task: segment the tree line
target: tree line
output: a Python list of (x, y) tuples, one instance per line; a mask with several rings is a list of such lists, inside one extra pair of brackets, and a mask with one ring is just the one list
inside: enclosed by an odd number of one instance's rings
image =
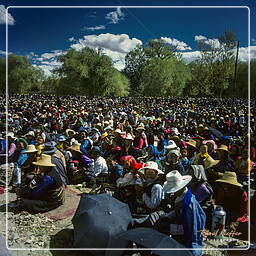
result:
[[(128, 53), (125, 58), (125, 68), (121, 71), (115, 69), (113, 62), (101, 49), (96, 50), (88, 48), (83, 48), (80, 52), (74, 49), (70, 49), (64, 54), (58, 57), (58, 61), (62, 63), (61, 67), (55, 69), (51, 76), (46, 77), (42, 69), (35, 66), (25, 57), (12, 54), (8, 56), (8, 94), (27, 93), (39, 93), (61, 95), (110, 96), (116, 97), (123, 96), (161, 96), (165, 97), (169, 96), (180, 97), (188, 96), (197, 97), (201, 96), (208, 97), (241, 97), (246, 98), (248, 94), (248, 63), (242, 62), (238, 62), (237, 66), (236, 77), (234, 76), (235, 68), (235, 53), (237, 41), (234, 34), (230, 31), (226, 31), (223, 35), (219, 36), (219, 45), (216, 47), (202, 40), (198, 42), (199, 57), (194, 61), (187, 63), (182, 59), (182, 55), (174, 48), (159, 39), (154, 39), (142, 45), (137, 45), (137, 47)], [(5, 58), (0, 58), (0, 87), (1, 93), (5, 93)], [(251, 60), (251, 95), (255, 95), (256, 91), (256, 81), (252, 78), (256, 76), (256, 60)]]

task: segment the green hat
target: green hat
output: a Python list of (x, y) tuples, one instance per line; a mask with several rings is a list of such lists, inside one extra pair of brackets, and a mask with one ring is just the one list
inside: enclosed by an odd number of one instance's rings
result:
[(18, 138), (17, 140), (18, 142), (21, 141), (25, 144), (26, 148), (28, 146), (28, 142), (23, 138)]

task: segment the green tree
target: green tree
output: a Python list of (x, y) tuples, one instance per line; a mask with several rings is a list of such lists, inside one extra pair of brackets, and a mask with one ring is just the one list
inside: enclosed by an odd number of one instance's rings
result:
[(116, 70), (113, 66), (112, 60), (107, 56), (103, 54), (101, 50), (97, 51), (89, 48), (85, 48), (80, 51), (76, 51), (75, 49), (71, 49), (65, 54), (59, 57), (58, 59), (63, 65), (54, 72), (60, 76), (60, 77), (56, 92), (59, 94), (82, 95), (93, 96), (103, 96), (107, 94), (112, 94), (117, 91), (121, 95), (119, 96), (124, 96), (128, 90), (128, 85), (127, 81), (120, 72)]
[[(9, 94), (18, 93), (29, 93), (38, 91), (39, 88), (42, 83), (44, 78), (44, 74), (42, 70), (40, 68), (36, 67), (33, 66), (26, 57), (20, 56), (18, 56), (13, 54), (8, 56), (8, 92)], [(4, 83), (2, 82), (1, 83), (1, 89), (3, 92), (3, 87)], [(6, 65), (1, 60), (1, 67)], [(2, 73), (1, 75), (1, 82), (2, 80), (3, 81), (2, 77)]]
[(199, 72), (204, 75), (200, 77), (199, 84), (203, 84), (204, 88), (198, 92), (201, 94), (206, 95), (210, 92), (217, 96), (221, 97), (225, 95), (225, 91), (230, 87), (233, 82), (235, 59), (235, 53), (236, 39), (234, 34), (230, 31), (226, 31), (223, 35), (219, 36), (218, 41), (216, 40), (208, 41), (210, 40), (200, 40), (198, 45), (201, 55), (197, 61), (197, 65), (193, 66), (197, 68), (196, 72), (191, 72), (194, 74), (198, 74)]
[(132, 95), (162, 96), (166, 96), (170, 94), (175, 95), (180, 95), (187, 79), (190, 77), (189, 70), (184, 62), (181, 61), (181, 57), (179, 53), (175, 53), (171, 47), (162, 40), (154, 39), (143, 45), (138, 46), (126, 55), (124, 72), (130, 80)]

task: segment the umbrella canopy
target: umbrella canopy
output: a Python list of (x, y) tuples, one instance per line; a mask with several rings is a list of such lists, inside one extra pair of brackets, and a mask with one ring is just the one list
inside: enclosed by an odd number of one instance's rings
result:
[(107, 194), (99, 194), (95, 195), (87, 194), (82, 194), (77, 210), (72, 220), (74, 227), (74, 246), (78, 248), (125, 248), (127, 244), (127, 241), (119, 241), (115, 242), (116, 236), (122, 232), (126, 231), (128, 226), (132, 219), (132, 217), (128, 205), (123, 203)]
[(208, 129), (210, 130), (212, 134), (218, 138), (224, 137), (223, 136), (223, 134), (218, 130), (214, 128), (210, 127)]
[[(152, 248), (161, 249), (159, 248), (173, 249), (180, 248), (180, 250), (175, 250), (173, 254), (177, 255), (178, 256), (190, 256), (193, 254), (188, 250), (183, 250), (181, 249), (186, 249), (185, 247), (170, 237), (151, 228), (136, 228), (130, 230), (123, 233), (118, 236), (121, 240), (126, 239), (124, 240), (132, 241), (140, 245), (144, 246), (148, 248)], [(153, 253), (162, 256), (168, 256), (170, 255), (170, 251), (168, 250), (153, 250)]]

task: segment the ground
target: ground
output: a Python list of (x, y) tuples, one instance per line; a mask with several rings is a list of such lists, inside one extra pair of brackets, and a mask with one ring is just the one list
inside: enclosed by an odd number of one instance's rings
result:
[[(66, 248), (72, 246), (72, 239), (71, 241), (73, 226), (71, 222), (72, 216), (60, 221), (55, 221), (41, 214), (32, 215), (25, 212), (19, 212), (9, 209), (7, 217), (8, 221), (8, 235), (9, 247), (14, 248), (28, 248), (32, 247), (45, 248)], [(85, 251), (72, 251), (36, 250), (26, 250), (12, 251), (12, 255), (16, 256), (37, 256), (41, 255), (48, 256), (57, 256), (74, 255), (78, 256), (83, 255), (91, 255)], [(219, 248), (224, 245), (223, 240), (213, 239), (208, 239), (205, 243), (205, 247), (208, 250), (204, 251), (205, 255), (219, 256), (224, 255), (256, 255), (251, 250), (248, 252), (243, 251), (231, 252), (224, 251)], [(6, 193), (0, 195), (0, 233), (6, 236)], [(10, 202), (16, 199), (16, 194), (8, 192), (8, 201)], [(215, 247), (220, 249), (216, 250), (211, 250)], [(148, 251), (147, 253), (142, 255), (150, 255)], [(139, 253), (133, 254), (134, 255), (140, 255)], [(231, 242), (233, 239), (229, 239)]]

